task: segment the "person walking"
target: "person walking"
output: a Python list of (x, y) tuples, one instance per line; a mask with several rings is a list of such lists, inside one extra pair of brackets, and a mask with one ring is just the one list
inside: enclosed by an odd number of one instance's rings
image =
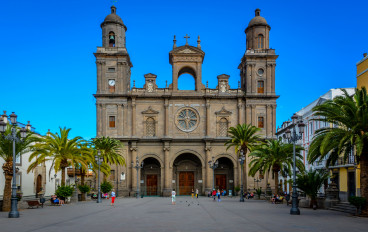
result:
[(114, 205), (115, 199), (115, 195), (116, 197), (114, 190), (114, 188), (111, 193), (111, 206), (115, 207)]
[(192, 200), (194, 197), (194, 189), (192, 189), (191, 194)]
[(218, 202), (222, 201), (221, 200), (221, 193), (219, 189), (217, 190)]
[(217, 193), (215, 189), (213, 189), (212, 194), (213, 199), (215, 202), (216, 198), (216, 195)]
[(198, 200), (199, 191), (200, 190), (196, 189), (196, 197)]
[(173, 189), (172, 194), (172, 205), (175, 205), (176, 203), (176, 194), (175, 189)]

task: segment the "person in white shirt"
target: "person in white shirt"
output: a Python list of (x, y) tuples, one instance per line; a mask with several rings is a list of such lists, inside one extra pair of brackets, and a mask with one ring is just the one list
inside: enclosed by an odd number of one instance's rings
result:
[(173, 189), (172, 194), (172, 204), (175, 205), (176, 203), (176, 194), (175, 189)]

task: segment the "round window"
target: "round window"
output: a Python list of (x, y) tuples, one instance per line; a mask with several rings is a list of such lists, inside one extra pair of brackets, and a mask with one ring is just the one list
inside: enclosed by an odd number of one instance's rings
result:
[(258, 68), (258, 73), (259, 75), (263, 75), (264, 73), (264, 71), (261, 67), (259, 70)]
[(181, 130), (186, 132), (193, 131), (197, 126), (199, 122), (199, 118), (198, 113), (194, 110), (189, 108), (185, 108), (185, 109), (180, 110), (177, 115), (176, 122), (177, 127)]

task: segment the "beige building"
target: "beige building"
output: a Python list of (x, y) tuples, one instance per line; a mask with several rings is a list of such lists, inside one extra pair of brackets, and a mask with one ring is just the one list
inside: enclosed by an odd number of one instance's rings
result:
[[(240, 71), (239, 86), (229, 86), (229, 75), (223, 74), (217, 76), (218, 84), (214, 90), (202, 84), (202, 65), (205, 54), (201, 49), (199, 36), (196, 47), (189, 45), (188, 38), (186, 44), (182, 46), (177, 45), (174, 37), (173, 49), (169, 53), (169, 61), (172, 66), (172, 83), (163, 87), (156, 86), (157, 75), (151, 73), (144, 75), (145, 81), (143, 88), (130, 87), (132, 65), (126, 45), (126, 27), (121, 19), (116, 13), (116, 7), (112, 6), (111, 11), (102, 24), (102, 47), (98, 47), (95, 54), (97, 67), (97, 93), (95, 94), (97, 111), (97, 136), (108, 136), (121, 140), (125, 145), (123, 154), (127, 164), (126, 167), (116, 167), (109, 179), (117, 185), (119, 194), (129, 195), (135, 192), (137, 185), (137, 173), (130, 163), (138, 157), (139, 162), (144, 161), (143, 167), (138, 173), (141, 192), (146, 195), (168, 195), (174, 188), (179, 195), (187, 195), (194, 189), (198, 189), (203, 194), (212, 188), (214, 178), (217, 188), (235, 191), (233, 187), (240, 186), (240, 165), (233, 149), (227, 150), (223, 143), (229, 139), (227, 129), (238, 124), (249, 123), (262, 129), (262, 135), (266, 138), (274, 138), (276, 121), (276, 101), (278, 97), (275, 93), (275, 70), (277, 56), (275, 50), (269, 48), (269, 37), (270, 27), (257, 9), (254, 17), (245, 30), (247, 48), (238, 67)], [(183, 74), (190, 74), (195, 79), (195, 90), (179, 90), (178, 79)], [(259, 186), (266, 187), (266, 180), (255, 183), (254, 178), (246, 176), (247, 168), (244, 181), (247, 190)], [(213, 157), (220, 162), (214, 176), (208, 163)], [(273, 183), (272, 179), (267, 181)]]

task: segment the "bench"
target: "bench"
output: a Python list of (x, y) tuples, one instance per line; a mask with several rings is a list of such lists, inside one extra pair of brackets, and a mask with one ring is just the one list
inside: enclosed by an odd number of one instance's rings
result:
[(285, 197), (281, 197), (281, 199), (279, 199), (275, 198), (275, 204), (283, 204), (284, 198)]
[(52, 198), (50, 198), (51, 205), (57, 205), (58, 207), (59, 203), (57, 202), (56, 204)]
[(32, 208), (36, 206), (37, 208), (41, 205), (38, 200), (27, 200), (28, 208), (28, 209)]

